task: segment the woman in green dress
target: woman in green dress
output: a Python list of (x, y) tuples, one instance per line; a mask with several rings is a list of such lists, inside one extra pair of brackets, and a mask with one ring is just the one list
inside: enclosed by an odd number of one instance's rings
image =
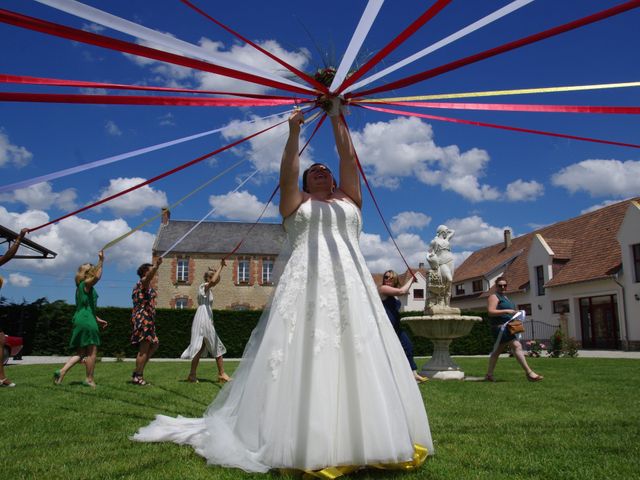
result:
[(99, 251), (99, 262), (95, 266), (89, 263), (84, 264), (79, 267), (75, 277), (76, 289), (76, 309), (73, 319), (73, 329), (69, 345), (77, 351), (66, 363), (63, 368), (54, 372), (54, 384), (60, 385), (68, 371), (75, 365), (84, 359), (86, 370), (86, 378), (83, 385), (95, 388), (94, 374), (97, 352), (97, 348), (100, 344), (99, 326), (106, 327), (108, 323), (96, 316), (96, 306), (98, 295), (94, 287), (101, 278), (104, 258), (104, 252)]

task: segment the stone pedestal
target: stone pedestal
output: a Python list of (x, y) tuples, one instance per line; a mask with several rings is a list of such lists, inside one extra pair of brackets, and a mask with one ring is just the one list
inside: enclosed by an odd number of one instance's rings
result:
[(420, 374), (429, 378), (447, 380), (453, 379), (458, 380), (464, 379), (464, 373), (451, 357), (449, 353), (449, 346), (453, 339), (467, 335), (471, 330), (475, 322), (482, 321), (482, 317), (460, 315), (459, 310), (446, 306), (447, 310), (458, 312), (442, 313), (437, 314), (402, 318), (402, 322), (409, 326), (415, 335), (430, 339), (434, 345), (434, 351), (430, 360), (422, 367)]

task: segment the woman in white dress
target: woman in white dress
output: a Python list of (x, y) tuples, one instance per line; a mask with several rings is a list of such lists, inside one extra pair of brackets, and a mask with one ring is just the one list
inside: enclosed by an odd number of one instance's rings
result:
[(424, 403), (401, 346), (388, 319), (358, 243), (361, 230), (361, 193), (354, 149), (346, 126), (339, 116), (339, 103), (334, 99), (331, 117), (340, 163), (340, 184), (338, 189), (329, 169), (323, 165), (313, 165), (303, 174), (303, 191), (298, 188), (300, 125), (305, 121), (301, 112), (293, 113), (289, 120), (290, 134), (285, 147), (280, 171), (281, 211), (288, 241), (280, 257), (286, 262), (273, 296), (251, 336), (233, 381), (226, 384), (202, 418), (194, 419), (158, 415), (150, 425), (139, 430), (133, 439), (140, 441), (170, 441), (190, 445), (211, 464), (235, 467), (254, 472), (265, 472), (273, 468), (295, 469), (326, 478), (333, 478), (365, 466), (408, 469), (417, 467), (434, 451)]
[(223, 258), (218, 269), (209, 269), (204, 275), (204, 283), (200, 284), (198, 295), (198, 306), (192, 324), (190, 344), (180, 357), (184, 359), (192, 359), (191, 369), (186, 381), (193, 383), (198, 383), (197, 370), (201, 356), (207, 352), (216, 359), (218, 374), (218, 381), (223, 384), (231, 379), (224, 371), (223, 356), (226, 352), (226, 348), (219, 338), (214, 327), (212, 310), (213, 306), (213, 287), (219, 283), (222, 269), (226, 264)]

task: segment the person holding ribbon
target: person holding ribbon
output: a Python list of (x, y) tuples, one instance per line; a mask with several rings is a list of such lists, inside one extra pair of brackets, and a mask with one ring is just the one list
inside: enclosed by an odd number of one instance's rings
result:
[(227, 264), (223, 258), (218, 269), (208, 269), (204, 274), (204, 283), (200, 284), (198, 292), (198, 306), (192, 324), (190, 344), (180, 357), (184, 359), (191, 359), (191, 369), (186, 381), (193, 383), (198, 383), (197, 370), (201, 356), (208, 352), (215, 357), (218, 371), (218, 381), (223, 384), (231, 379), (224, 371), (223, 356), (227, 351), (216, 332), (213, 321), (213, 288), (219, 283), (222, 269)]
[(69, 345), (77, 350), (76, 354), (70, 357), (62, 368), (55, 371), (53, 376), (54, 384), (61, 385), (64, 378), (68, 371), (79, 362), (84, 361), (86, 372), (86, 378), (81, 384), (95, 389), (94, 373), (97, 355), (97, 348), (101, 344), (99, 330), (99, 326), (106, 328), (108, 323), (95, 315), (98, 295), (94, 287), (101, 278), (103, 269), (104, 251), (99, 251), (99, 261), (95, 266), (89, 263), (83, 264), (78, 268), (75, 278), (76, 288), (76, 310), (73, 317), (73, 329)]
[(489, 358), (487, 373), (485, 377), (485, 381), (496, 382), (493, 374), (500, 354), (509, 346), (516, 359), (525, 372), (527, 380), (534, 382), (541, 381), (544, 377), (535, 373), (528, 365), (522, 346), (516, 335), (509, 332), (507, 326), (517, 312), (515, 305), (506, 295), (508, 284), (505, 276), (501, 276), (496, 279), (495, 285), (497, 289), (497, 293), (493, 293), (488, 297), (487, 304), (487, 309), (489, 316), (491, 331), (495, 341), (495, 346)]
[(133, 289), (132, 296), (133, 306), (131, 320), (132, 325), (131, 344), (138, 348), (135, 369), (132, 374), (132, 384), (143, 386), (148, 384), (144, 378), (144, 368), (159, 346), (159, 340), (156, 334), (155, 323), (155, 300), (157, 293), (151, 286), (151, 282), (162, 262), (162, 257), (158, 257), (154, 264), (144, 263), (138, 268), (137, 273), (140, 278)]
[(385, 310), (402, 346), (416, 381), (421, 384), (429, 379), (420, 375), (417, 370), (417, 366), (413, 357), (413, 346), (407, 333), (401, 328), (400, 319), (400, 300), (395, 297), (399, 296), (403, 296), (408, 294), (410, 287), (416, 279), (411, 275), (401, 288), (398, 275), (394, 270), (388, 270), (383, 273), (382, 284), (378, 288)]
[[(15, 383), (7, 378), (4, 369), (4, 351), (5, 337), (2, 324), (0, 322), (0, 388), (5, 387), (15, 387)], [(17, 252), (21, 242), (24, 237), (29, 231), (24, 227), (14, 241), (7, 250), (0, 258), (0, 266), (3, 265), (13, 258)], [(0, 276), (0, 289), (3, 285), (3, 280)]]
[(280, 208), (287, 239), (279, 258), (284, 264), (272, 297), (246, 347), (241, 364), (201, 419), (174, 418), (158, 415), (153, 423), (139, 430), (133, 439), (140, 441), (171, 441), (190, 445), (211, 464), (234, 467), (253, 472), (266, 472), (272, 469), (295, 469), (319, 478), (335, 478), (363, 467), (410, 470), (419, 467), (434, 450), (423, 400), (402, 348), (388, 318), (359, 246), (362, 219), (360, 209), (362, 201), (356, 154), (341, 109), (341, 100), (333, 97), (328, 104), (339, 159), (340, 182), (335, 182), (332, 172), (325, 165), (315, 165), (307, 169), (303, 189), (299, 187), (299, 139), (304, 116), (300, 110), (289, 116), (289, 136), (285, 146), (280, 169)]

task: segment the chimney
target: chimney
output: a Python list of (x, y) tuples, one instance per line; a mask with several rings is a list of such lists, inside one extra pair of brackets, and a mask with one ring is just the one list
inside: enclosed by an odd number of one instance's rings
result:
[(424, 269), (425, 265), (423, 262), (420, 262), (418, 268), (420, 269)]
[(509, 229), (505, 229), (504, 232), (504, 248), (506, 249), (510, 247), (512, 242), (511, 234), (511, 230)]
[(167, 208), (162, 208), (162, 214), (161, 221), (161, 225), (168, 225), (170, 218), (170, 210)]

